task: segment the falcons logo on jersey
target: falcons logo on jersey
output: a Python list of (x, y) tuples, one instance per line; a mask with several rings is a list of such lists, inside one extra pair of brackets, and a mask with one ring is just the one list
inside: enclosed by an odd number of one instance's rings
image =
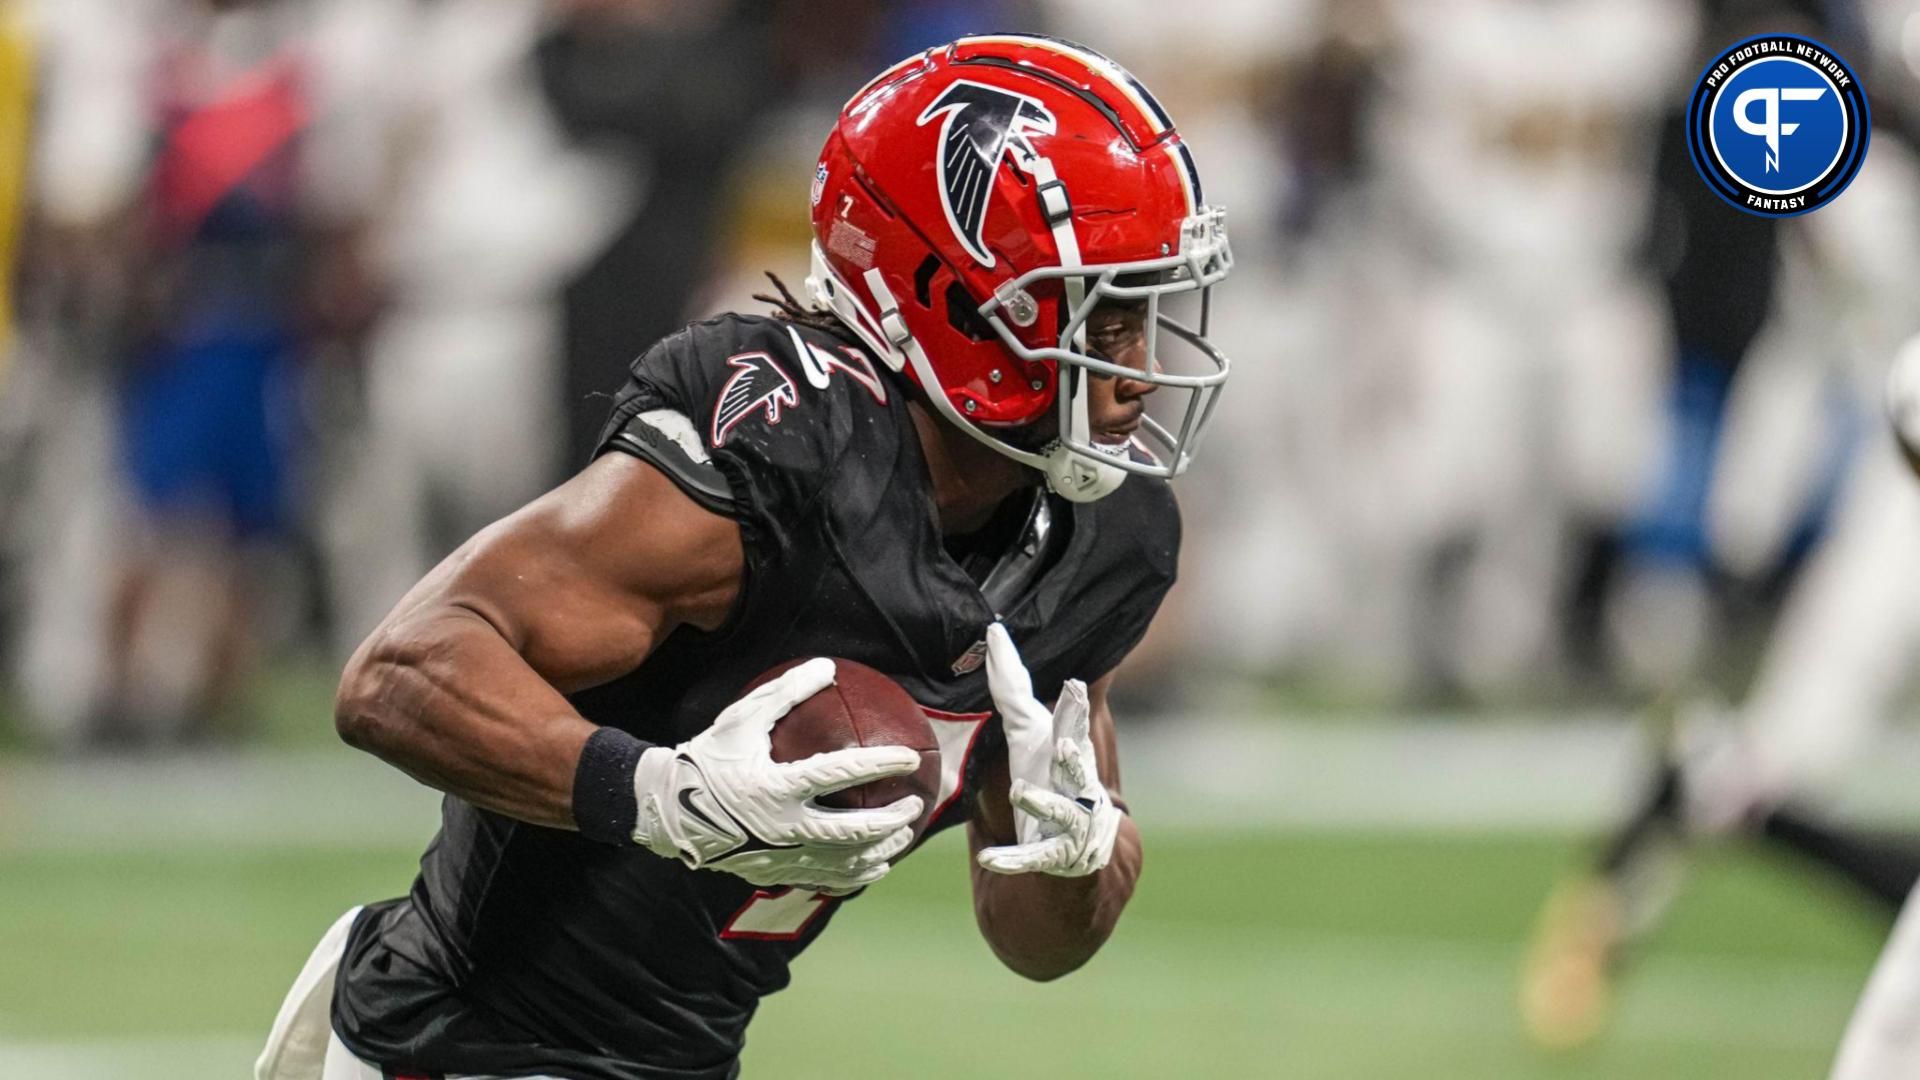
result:
[(754, 351), (728, 357), (725, 362), (735, 370), (721, 390), (710, 428), (710, 442), (715, 449), (722, 445), (732, 428), (758, 410), (764, 410), (766, 422), (772, 426), (780, 422), (782, 407), (798, 407), (797, 385), (766, 352)]
[(996, 261), (984, 246), (984, 219), (995, 176), (1009, 151), (1021, 167), (1037, 154), (1028, 137), (1033, 133), (1052, 134), (1056, 129), (1056, 118), (1038, 99), (963, 79), (952, 84), (918, 116), (917, 125), (922, 126), (943, 115), (937, 173), (948, 224), (965, 249), (984, 266), (992, 267)]

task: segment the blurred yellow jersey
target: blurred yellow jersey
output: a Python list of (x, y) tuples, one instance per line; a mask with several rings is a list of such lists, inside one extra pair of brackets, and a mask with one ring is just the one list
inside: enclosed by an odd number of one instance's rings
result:
[(13, 320), (14, 273), (28, 155), (28, 133), (32, 103), (33, 73), (33, 50), (29, 16), (25, 0), (0, 0), (0, 381), (5, 377)]

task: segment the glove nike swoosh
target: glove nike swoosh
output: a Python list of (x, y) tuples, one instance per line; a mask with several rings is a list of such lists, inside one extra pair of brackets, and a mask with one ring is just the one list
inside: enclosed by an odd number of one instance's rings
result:
[(693, 788), (683, 788), (676, 793), (678, 800), (683, 809), (696, 818), (717, 834), (727, 835), (740, 831), (736, 829), (728, 829), (715, 821), (693, 801)]
[(805, 763), (778, 763), (771, 759), (770, 734), (775, 724), (797, 704), (834, 684), (834, 661), (815, 657), (793, 667), (724, 708), (709, 727), (677, 747), (648, 747), (634, 766), (633, 783), (637, 808), (631, 839), (657, 856), (677, 859), (690, 868), (726, 871), (759, 886), (818, 884), (844, 892), (879, 880), (912, 835), (908, 823), (921, 809), (918, 798), (909, 796), (882, 808), (824, 811), (812, 802), (817, 794), (909, 772), (919, 764), (918, 755), (902, 748), (855, 748), (831, 752)]

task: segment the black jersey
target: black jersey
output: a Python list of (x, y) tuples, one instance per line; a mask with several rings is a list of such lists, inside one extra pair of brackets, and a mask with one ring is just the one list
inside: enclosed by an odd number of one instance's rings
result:
[[(1079, 505), (1036, 493), (1015, 544), (972, 574), (944, 544), (904, 387), (859, 346), (826, 332), (763, 317), (721, 316), (666, 338), (633, 364), (601, 444), (654, 463), (700, 504), (740, 522), (747, 567), (737, 608), (717, 632), (679, 628), (634, 672), (570, 698), (586, 718), (670, 746), (702, 731), (760, 672), (796, 657), (822, 655), (855, 659), (893, 677), (925, 708), (941, 740), (943, 775), (932, 831), (966, 820), (983, 760), (1005, 752), (983, 671), (984, 631), (997, 614), (1006, 621), (1045, 701), (1070, 677), (1100, 678), (1138, 642), (1173, 579), (1180, 527), (1166, 483), (1134, 476), (1103, 501)], [(333, 1024), (344, 1043), (364, 1058), (408, 1070), (624, 1080), (731, 1077), (757, 1001), (787, 984), (789, 964), (847, 901), (789, 889), (760, 889), (734, 876), (512, 820), (450, 796), (409, 897), (370, 906), (354, 926), (338, 981)]]

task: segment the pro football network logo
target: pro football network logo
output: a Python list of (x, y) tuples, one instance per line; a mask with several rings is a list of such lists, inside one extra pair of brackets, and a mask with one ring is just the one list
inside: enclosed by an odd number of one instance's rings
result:
[(1706, 66), (1692, 95), (1687, 114), (1688, 147), (1695, 169), (1718, 196), (1739, 209), (1759, 216), (1784, 217), (1807, 213), (1833, 200), (1851, 183), (1865, 159), (1871, 126), (1867, 98), (1851, 68), (1825, 45), (1805, 37), (1783, 34), (1752, 37), (1730, 46)]

